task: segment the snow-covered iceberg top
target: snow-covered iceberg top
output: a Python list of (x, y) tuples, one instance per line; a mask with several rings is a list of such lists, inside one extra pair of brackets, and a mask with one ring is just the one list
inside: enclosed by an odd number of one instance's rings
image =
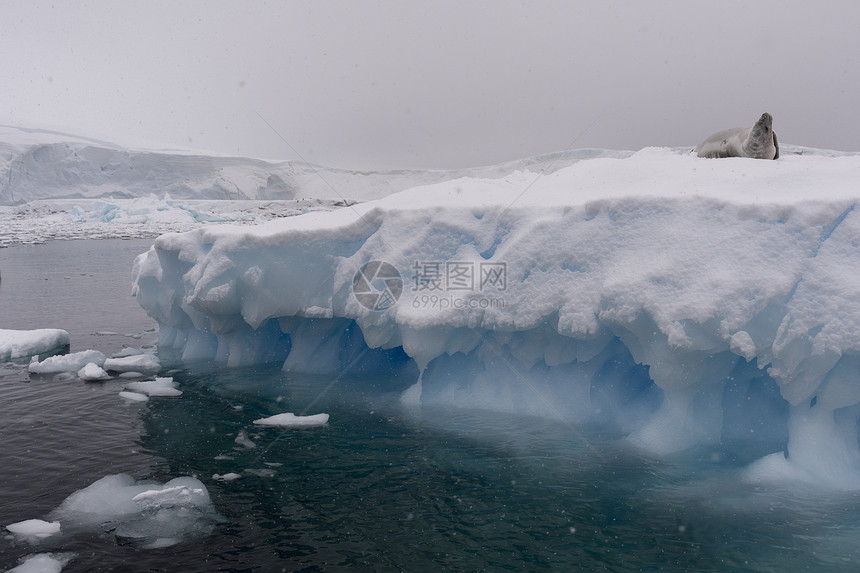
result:
[[(789, 459), (822, 478), (860, 472), (856, 422), (860, 397), (860, 216), (853, 210), (860, 193), (860, 156), (788, 153), (778, 161), (705, 160), (671, 150), (648, 148), (625, 158), (593, 158), (544, 176), (523, 170), (498, 179), (464, 178), (413, 189), (333, 212), (315, 213), (253, 227), (212, 226), (181, 234), (163, 235), (135, 264), (135, 291), (141, 305), (161, 324), (160, 347), (180, 349), (186, 359), (214, 359), (232, 365), (283, 359), (285, 369), (317, 372), (411, 367), (420, 383), (406, 395), (425, 403), (468, 405), (577, 420), (613, 419), (637, 444), (657, 452), (673, 452), (704, 442), (746, 438), (755, 430), (790, 431)], [(820, 439), (840, 444), (838, 453), (815, 446)]]

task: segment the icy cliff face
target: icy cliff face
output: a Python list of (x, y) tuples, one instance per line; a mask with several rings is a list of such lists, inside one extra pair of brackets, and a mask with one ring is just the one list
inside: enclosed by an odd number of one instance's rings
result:
[(323, 373), (396, 371), (412, 379), (403, 400), (551, 416), (578, 422), (597, 420), (616, 424), (634, 445), (664, 455), (708, 442), (756, 439), (787, 442), (787, 458), (781, 452), (750, 469), (750, 480), (782, 474), (854, 488), (860, 475), (857, 422), (860, 404), (860, 219), (855, 209), (860, 158), (789, 155), (773, 163), (746, 159), (704, 160), (669, 150), (646, 149), (626, 159), (594, 159), (542, 176), (524, 170), (498, 180), (467, 178), (405, 191), (380, 200), (326, 213), (315, 213), (253, 227), (213, 226), (186, 233), (162, 235), (135, 263), (135, 291), (141, 305), (160, 323), (160, 348), (180, 351), (185, 360), (212, 359), (232, 366), (277, 360), (290, 370)]

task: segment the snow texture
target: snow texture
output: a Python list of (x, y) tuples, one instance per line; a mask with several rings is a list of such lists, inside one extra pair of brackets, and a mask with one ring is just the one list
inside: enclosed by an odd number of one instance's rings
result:
[(134, 291), (141, 306), (160, 323), (159, 349), (178, 351), (185, 360), (207, 359), (233, 366), (279, 361), (286, 370), (333, 374), (346, 372), (399, 373), (411, 376), (414, 384), (405, 396), (423, 405), (464, 406), (579, 421), (614, 423), (633, 445), (661, 455), (720, 441), (759, 439), (787, 442), (787, 463), (834, 487), (860, 487), (857, 423), (860, 407), (860, 216), (857, 212), (859, 156), (788, 149), (778, 162), (743, 159), (705, 160), (676, 150), (647, 148), (628, 157), (585, 160), (547, 175), (522, 170), (496, 179), (469, 177), (418, 188), (332, 212), (309, 214), (250, 227), (219, 225), (159, 237), (152, 249), (136, 259)]
[(49, 355), (60, 351), (69, 346), (70, 342), (69, 334), (65, 330), (55, 329), (17, 330), (0, 329), (0, 362), (22, 359), (37, 355)]

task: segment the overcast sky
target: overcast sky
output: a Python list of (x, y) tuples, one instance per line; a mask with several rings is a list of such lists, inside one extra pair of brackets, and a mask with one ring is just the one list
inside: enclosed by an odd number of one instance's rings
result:
[(166, 1), (45, 2), (0, 0), (0, 124), (49, 128), (105, 138), (129, 146), (159, 146), (274, 159), (303, 159), (328, 166), (356, 168), (446, 168), (483, 165), (569, 148), (638, 149), (647, 146), (693, 146), (718, 129), (753, 124), (763, 111), (771, 112), (781, 142), (833, 149), (860, 151), (860, 1), (609, 1), (525, 2), (428, 0), (268, 2)]

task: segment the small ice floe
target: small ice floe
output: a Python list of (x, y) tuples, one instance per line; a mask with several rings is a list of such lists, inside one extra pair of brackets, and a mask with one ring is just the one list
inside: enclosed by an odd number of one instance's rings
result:
[(97, 381), (109, 379), (111, 376), (95, 363), (89, 362), (76, 373), (79, 379), (86, 381)]
[(234, 440), (235, 443), (249, 449), (257, 447), (256, 445), (248, 436), (245, 430), (240, 430), (237, 436)]
[(144, 377), (145, 375), (139, 372), (131, 371), (127, 372), (124, 372), (118, 375), (119, 378), (127, 379), (132, 378), (137, 378)]
[(119, 539), (146, 548), (168, 547), (190, 537), (197, 537), (210, 534), (215, 524), (223, 519), (215, 510), (205, 485), (194, 477), (182, 477), (171, 480), (164, 484), (149, 481), (137, 482), (128, 474), (106, 476), (87, 487), (68, 496), (57, 509), (51, 513), (51, 518), (60, 521), (64, 529), (110, 532)]
[(12, 330), (0, 329), (0, 362), (27, 358), (34, 355), (55, 353), (69, 346), (70, 341), (68, 332), (60, 329)]
[(128, 372), (133, 371), (148, 374), (157, 374), (161, 366), (157, 357), (151, 354), (142, 354), (116, 358), (106, 359), (102, 366), (106, 371), (123, 372)]
[(213, 479), (220, 481), (232, 481), (241, 477), (241, 475), (234, 472), (230, 472), (225, 474), (213, 474)]
[(60, 532), (61, 526), (60, 522), (48, 522), (38, 519), (31, 519), (7, 525), (6, 529), (15, 535), (22, 538), (29, 539), (42, 539)]
[(84, 351), (63, 355), (54, 356), (47, 358), (41, 362), (34, 360), (29, 364), (28, 369), (30, 373), (37, 374), (55, 374), (63, 372), (69, 372), (76, 373), (90, 363), (103, 367), (107, 357), (102, 353), (96, 350), (86, 350)]
[(124, 391), (120, 391), (118, 394), (121, 398), (130, 402), (147, 402), (150, 398), (146, 395), (138, 392)]
[(144, 354), (143, 350), (136, 348), (130, 347), (126, 347), (121, 350), (113, 354), (112, 354), (111, 358), (124, 358), (130, 356), (134, 356)]
[(21, 558), (20, 563), (17, 567), (11, 569), (6, 573), (60, 573), (65, 565), (75, 557), (75, 553), (41, 553)]
[(200, 488), (191, 488), (185, 484), (172, 487), (164, 487), (144, 491), (134, 496), (131, 500), (144, 507), (157, 506), (162, 507), (180, 505), (188, 503), (195, 495), (202, 495), (204, 490)]
[(182, 391), (177, 389), (172, 377), (157, 377), (153, 381), (140, 381), (128, 383), (124, 386), (124, 390), (141, 393), (151, 397), (177, 397), (182, 395)]
[(324, 413), (307, 416), (297, 416), (293, 413), (284, 413), (256, 420), (253, 423), (258, 425), (276, 427), (309, 427), (322, 426), (327, 424), (329, 419), (329, 414)]
[(248, 468), (243, 471), (248, 474), (253, 475), (264, 478), (273, 478), (276, 474), (275, 470), (267, 468)]

